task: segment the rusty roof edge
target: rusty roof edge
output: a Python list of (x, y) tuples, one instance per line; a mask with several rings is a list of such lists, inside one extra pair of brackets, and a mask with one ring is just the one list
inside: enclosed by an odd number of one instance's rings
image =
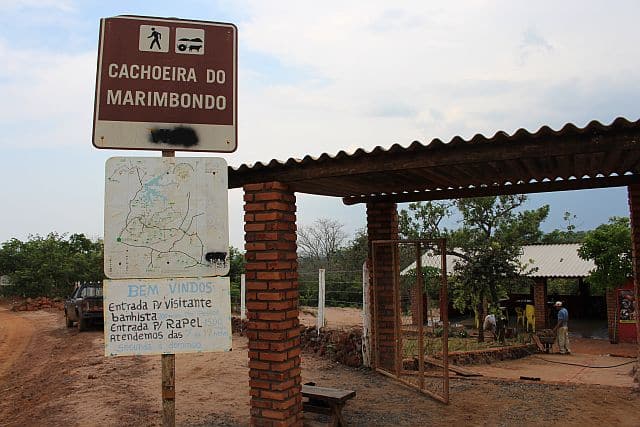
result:
[(459, 136), (454, 136), (446, 143), (436, 137), (426, 144), (416, 140), (405, 147), (397, 143), (392, 144), (388, 149), (378, 146), (369, 151), (359, 148), (350, 154), (342, 150), (333, 155), (323, 153), (316, 157), (307, 154), (303, 159), (291, 158), (284, 161), (273, 159), (266, 163), (259, 161), (253, 164), (243, 164), (237, 167), (229, 166), (229, 173), (233, 174), (264, 169), (279, 169), (314, 163), (320, 163), (326, 161), (341, 160), (388, 153), (405, 152), (462, 145), (493, 143), (513, 143), (525, 139), (536, 139), (554, 137), (561, 137), (591, 134), (595, 132), (615, 132), (635, 128), (640, 129), (640, 119), (632, 122), (623, 117), (617, 117), (607, 126), (596, 120), (592, 120), (585, 126), (581, 128), (572, 123), (567, 123), (558, 130), (554, 130), (546, 125), (541, 126), (536, 132), (532, 133), (523, 128), (519, 128), (510, 135), (506, 132), (501, 130), (496, 132), (492, 137), (487, 137), (481, 134), (477, 134), (467, 140)]

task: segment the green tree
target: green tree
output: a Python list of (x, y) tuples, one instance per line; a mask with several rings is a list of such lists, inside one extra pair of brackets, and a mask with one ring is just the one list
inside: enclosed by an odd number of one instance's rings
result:
[[(509, 289), (522, 281), (522, 271), (527, 267), (520, 264), (519, 258), (523, 244), (538, 241), (541, 237), (540, 224), (547, 216), (550, 208), (546, 205), (534, 210), (520, 210), (528, 198), (524, 195), (509, 195), (503, 196), (461, 199), (451, 204), (447, 202), (432, 202), (411, 204), (408, 211), (400, 212), (400, 229), (403, 236), (424, 238), (447, 237), (447, 252), (461, 259), (454, 266), (454, 273), (451, 282), (454, 305), (460, 309), (473, 309), (481, 319), (484, 309), (484, 301), (496, 306), (501, 298), (505, 296)], [(439, 227), (444, 218), (451, 214), (453, 206), (460, 212), (462, 227), (454, 231)], [(479, 342), (484, 340), (483, 328), (479, 329)], [(416, 233), (415, 224), (422, 224)]]
[(230, 245), (229, 250), (229, 257), (230, 267), (228, 275), (230, 279), (232, 286), (235, 285), (240, 286), (240, 276), (245, 273), (245, 263), (246, 265), (244, 254), (238, 249)]
[(245, 265), (246, 263), (244, 255), (240, 250), (230, 245), (229, 250), (229, 261), (230, 267), (228, 275), (230, 279), (230, 294), (232, 305), (234, 310), (239, 310), (241, 297), (241, 275), (245, 273)]
[(44, 237), (37, 235), (29, 237), (24, 243), (16, 238), (2, 244), (0, 248), (0, 274), (8, 276), (11, 286), (6, 290), (12, 294), (32, 297), (37, 296), (63, 296), (69, 294), (73, 288), (74, 283), (80, 281), (99, 281), (103, 279), (103, 245), (101, 240), (93, 241), (87, 238), (82, 234), (74, 234), (69, 237), (55, 233), (51, 233)]
[(574, 222), (577, 218), (577, 216), (567, 211), (564, 214), (563, 218), (566, 224), (565, 230), (559, 229), (555, 229), (548, 233), (544, 234), (540, 240), (540, 243), (549, 244), (578, 243), (580, 243), (584, 241), (586, 235), (586, 231), (577, 231)]
[(614, 288), (624, 283), (626, 279), (632, 275), (631, 235), (629, 218), (625, 217), (612, 217), (607, 224), (603, 224), (587, 233), (582, 246), (578, 252), (579, 256), (584, 259), (592, 259), (596, 265), (596, 269), (592, 271), (588, 280), (596, 289), (603, 290)]

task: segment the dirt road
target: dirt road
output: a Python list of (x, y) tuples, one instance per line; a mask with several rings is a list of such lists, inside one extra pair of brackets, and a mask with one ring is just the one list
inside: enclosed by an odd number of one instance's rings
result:
[[(61, 312), (10, 312), (0, 306), (0, 426), (149, 426), (160, 425), (160, 357), (104, 358), (103, 339), (100, 329), (83, 333), (65, 327)], [(451, 379), (452, 404), (445, 406), (370, 371), (346, 368), (308, 354), (303, 354), (303, 381), (314, 381), (320, 385), (355, 389), (358, 395), (345, 408), (344, 414), (349, 425), (362, 426), (461, 425), (537, 425), (541, 422), (566, 425), (593, 425), (597, 424), (637, 426), (640, 409), (640, 397), (628, 388), (576, 385), (541, 384), (487, 379), (473, 380)], [(181, 426), (243, 426), (248, 424), (249, 398), (246, 338), (235, 336), (233, 352), (184, 355), (176, 356), (177, 424)], [(305, 415), (305, 422), (310, 425), (323, 420)]]

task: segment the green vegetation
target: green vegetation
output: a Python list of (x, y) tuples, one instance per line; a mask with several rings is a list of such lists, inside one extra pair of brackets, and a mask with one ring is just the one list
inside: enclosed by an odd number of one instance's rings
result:
[(8, 277), (10, 285), (0, 289), (6, 295), (11, 295), (27, 297), (46, 296), (54, 297), (67, 295), (71, 293), (74, 282), (95, 281), (101, 281), (103, 277), (103, 245), (101, 240), (90, 240), (82, 234), (73, 234), (68, 237), (53, 232), (44, 237), (38, 235), (32, 236), (25, 242), (15, 239), (4, 242), (0, 248), (0, 274)]
[[(521, 284), (524, 279), (521, 273), (527, 267), (520, 264), (519, 259), (522, 245), (541, 240), (543, 234), (540, 229), (540, 225), (547, 217), (550, 207), (546, 205), (534, 210), (519, 210), (528, 199), (523, 194), (503, 196), (462, 199), (452, 202), (439, 202), (413, 203), (409, 205), (409, 209), (400, 212), (400, 230), (402, 235), (408, 238), (421, 238), (430, 239), (442, 237), (447, 238), (447, 252), (461, 259), (454, 267), (454, 274), (450, 281), (452, 298), (455, 306), (462, 310), (470, 309), (483, 314), (485, 302), (494, 306), (513, 288)], [(455, 212), (454, 208), (461, 217), (461, 228), (454, 230), (449, 230), (441, 226), (443, 219)], [(481, 327), (478, 342), (484, 341), (484, 335)]]
[(578, 231), (573, 221), (577, 219), (577, 216), (569, 212), (565, 212), (563, 218), (566, 224), (565, 230), (557, 229), (543, 235), (537, 243), (550, 244), (577, 243), (582, 243), (586, 237), (587, 231)]
[(325, 300), (327, 306), (340, 307), (362, 307), (362, 266), (367, 256), (367, 236), (364, 230), (358, 231), (352, 240), (348, 240), (343, 230), (344, 226), (335, 220), (319, 219), (310, 226), (301, 226), (298, 233), (299, 256), (298, 260), (300, 304), (314, 306), (318, 304), (318, 269), (322, 268), (326, 269), (325, 282)]
[(240, 302), (241, 276), (245, 271), (245, 261), (244, 254), (238, 249), (230, 245), (229, 250), (229, 255), (230, 269), (228, 275), (230, 279), (230, 293), (232, 305), (234, 310), (239, 311)]
[(578, 253), (584, 259), (593, 259), (596, 265), (596, 269), (591, 274), (588, 280), (594, 287), (600, 291), (613, 288), (621, 285), (633, 274), (631, 250), (631, 235), (629, 218), (624, 217), (612, 217), (607, 224), (602, 224), (595, 229), (587, 233), (583, 244)]
[[(35, 297), (39, 296), (60, 297), (70, 295), (76, 282), (102, 281), (104, 277), (104, 266), (103, 243), (101, 239), (93, 240), (89, 239), (82, 234), (63, 235), (51, 233), (44, 237), (32, 234), (25, 242), (13, 238), (0, 246), (0, 276), (6, 276), (10, 285), (0, 287), (1, 295), (8, 296)], [(244, 271), (244, 254), (234, 247), (230, 247), (229, 252), (231, 292), (231, 297), (234, 304), (240, 304), (240, 276)]]

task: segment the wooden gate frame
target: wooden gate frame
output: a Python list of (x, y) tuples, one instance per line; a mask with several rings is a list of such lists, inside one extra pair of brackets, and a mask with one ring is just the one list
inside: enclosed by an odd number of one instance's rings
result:
[[(426, 395), (445, 404), (449, 404), (448, 334), (449, 336), (448, 303), (447, 268), (446, 259), (446, 239), (404, 239), (376, 240), (371, 242), (372, 307), (373, 325), (373, 357), (375, 371), (389, 377)], [(422, 252), (423, 246), (438, 246), (441, 259), (440, 316), (443, 325), (442, 344), (443, 394), (425, 389), (424, 354), (424, 332), (423, 293)], [(400, 244), (407, 244), (414, 245), (416, 250), (416, 265), (417, 279), (414, 285), (416, 289), (415, 295), (419, 302), (418, 307), (418, 352), (422, 357), (418, 357), (418, 385), (411, 383), (400, 376), (406, 372), (403, 367), (402, 357), (401, 310), (398, 253), (397, 249)], [(378, 345), (377, 299), (376, 250), (376, 246), (389, 246), (392, 244), (394, 321), (395, 335), (395, 355), (394, 372), (390, 372), (380, 367)]]

